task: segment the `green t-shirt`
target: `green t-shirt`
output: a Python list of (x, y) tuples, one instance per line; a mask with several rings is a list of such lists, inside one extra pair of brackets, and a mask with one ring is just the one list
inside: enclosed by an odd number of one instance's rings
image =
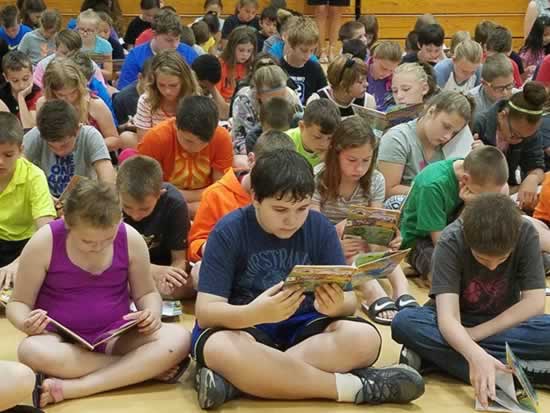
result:
[(307, 151), (304, 147), (302, 141), (301, 132), (299, 127), (290, 130), (285, 133), (291, 138), (295, 145), (297, 152), (304, 156), (313, 167), (317, 166), (322, 161), (318, 154), (311, 152)]
[(459, 184), (453, 166), (455, 159), (451, 159), (433, 163), (429, 165), (418, 174), (404, 206), (401, 221), (402, 248), (409, 248), (414, 246), (416, 239), (429, 237), (431, 232), (442, 231), (448, 224), (450, 219), (456, 212), (462, 201), (459, 196)]

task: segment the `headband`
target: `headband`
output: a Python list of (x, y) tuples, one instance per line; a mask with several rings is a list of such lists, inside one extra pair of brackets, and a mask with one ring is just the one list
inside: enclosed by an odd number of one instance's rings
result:
[(539, 116), (543, 114), (543, 110), (542, 109), (538, 110), (531, 110), (523, 108), (520, 107), (515, 105), (512, 101), (509, 100), (508, 103), (509, 106), (513, 109), (519, 112), (531, 115)]

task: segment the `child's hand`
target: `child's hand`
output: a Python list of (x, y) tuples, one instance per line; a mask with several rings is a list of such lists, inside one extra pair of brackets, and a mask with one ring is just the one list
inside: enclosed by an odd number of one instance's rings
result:
[(496, 393), (495, 379), (496, 371), (499, 370), (511, 373), (511, 370), (498, 360), (480, 348), (480, 353), (469, 361), (470, 381), (475, 390), (476, 397), (484, 408), (488, 409), (489, 400), (494, 400)]
[(187, 284), (189, 276), (183, 269), (177, 267), (167, 266), (152, 266), (152, 275), (155, 282), (161, 294), (168, 295), (172, 293), (176, 288), (181, 287)]
[(0, 268), (0, 290), (5, 289), (11, 288), (14, 286), (16, 274), (18, 269), (18, 262), (14, 261), (6, 266)]
[(295, 286), (282, 290), (284, 282), (280, 282), (265, 291), (249, 304), (251, 311), (256, 322), (253, 324), (274, 323), (286, 320), (295, 313), (305, 298), (302, 287)]
[(24, 89), (20, 91), (18, 95), (22, 97), (22, 98), (26, 98), (31, 92), (33, 87), (33, 83), (31, 82), (29, 86)]
[(534, 209), (538, 200), (538, 192), (537, 194), (538, 186), (538, 179), (535, 175), (531, 175), (526, 177), (519, 187), (518, 196), (518, 202), (521, 209)]
[(393, 251), (397, 251), (401, 247), (402, 239), (401, 235), (399, 230), (397, 230), (395, 236), (392, 240), (388, 245), (389, 249)]
[(368, 250), (368, 244), (366, 241), (359, 239), (355, 239), (349, 238), (351, 239), (345, 239), (341, 240), (342, 249), (346, 258), (351, 257), (360, 253)]
[(323, 284), (315, 289), (315, 297), (314, 306), (317, 311), (328, 316), (334, 316), (340, 313), (344, 299), (344, 293), (341, 287), (337, 284), (331, 283), (333, 284)]
[(47, 316), (47, 312), (41, 309), (37, 309), (30, 312), (26, 318), (23, 323), (23, 331), (29, 336), (39, 335), (43, 333), (48, 325), (50, 320)]
[(344, 234), (345, 228), (347, 223), (347, 219), (344, 219), (335, 225), (335, 228), (339, 239), (342, 239)]
[(126, 320), (139, 320), (137, 325), (139, 333), (146, 335), (152, 334), (161, 328), (162, 324), (161, 320), (159, 316), (155, 316), (148, 308), (144, 310), (130, 313), (123, 317), (125, 321)]

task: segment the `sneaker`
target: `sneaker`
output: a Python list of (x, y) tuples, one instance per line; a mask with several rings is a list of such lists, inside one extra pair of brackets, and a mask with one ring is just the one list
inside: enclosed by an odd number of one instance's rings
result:
[(351, 373), (359, 377), (363, 384), (363, 388), (358, 392), (355, 398), (355, 403), (358, 404), (366, 403), (370, 404), (391, 403), (408, 403), (418, 398), (424, 393), (425, 389), (424, 382), (421, 375), (413, 368), (402, 364), (381, 368), (368, 368), (353, 370)]
[(207, 410), (216, 408), (228, 401), (236, 398), (240, 395), (240, 391), (222, 377), (207, 367), (198, 367), (195, 378), (195, 387), (197, 391), (199, 406), (203, 409)]
[(422, 364), (422, 359), (417, 353), (410, 349), (404, 346), (402, 346), (399, 359), (399, 364), (403, 364), (408, 366), (412, 368), (421, 374)]
[(529, 380), (533, 385), (534, 387), (542, 389), (550, 389), (550, 361), (546, 360), (521, 360), (519, 362)]

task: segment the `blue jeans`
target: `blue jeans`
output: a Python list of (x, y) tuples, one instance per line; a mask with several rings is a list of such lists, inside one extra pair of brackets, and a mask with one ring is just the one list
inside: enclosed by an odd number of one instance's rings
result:
[[(436, 309), (430, 306), (415, 308), (407, 308), (399, 312), (392, 321), (392, 336), (395, 341), (414, 351), (424, 360), (436, 365), (441, 370), (465, 382), (469, 382), (469, 366), (465, 358), (448, 344), (438, 328)], [(495, 358), (506, 364), (505, 343), (509, 344), (512, 350), (521, 360), (550, 360), (550, 315), (540, 315), (532, 318), (512, 328), (478, 342), (479, 345)], [(472, 327), (489, 320), (494, 317), (460, 314), (463, 327)]]

